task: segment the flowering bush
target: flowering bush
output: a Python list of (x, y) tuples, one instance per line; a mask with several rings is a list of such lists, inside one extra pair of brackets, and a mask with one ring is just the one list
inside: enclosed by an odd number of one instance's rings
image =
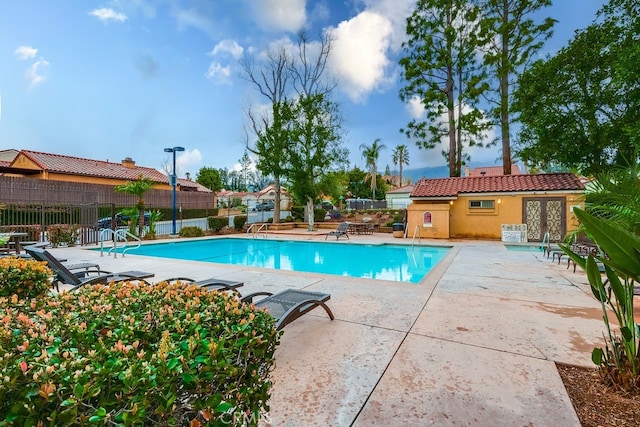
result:
[(273, 364), (273, 354), (279, 338), (274, 319), (264, 311), (240, 302), (232, 296), (181, 283), (149, 285), (127, 282), (118, 284), (85, 286), (79, 290), (42, 299), (22, 300), (15, 296), (0, 299), (0, 425), (54, 425), (58, 426), (91, 424), (108, 425), (206, 425), (257, 424), (262, 411), (268, 410), (267, 402), (271, 385), (268, 376)]
[(45, 262), (41, 262), (33, 260), (14, 257), (2, 257), (0, 260), (0, 297), (7, 297), (15, 294), (20, 298), (33, 298), (47, 293), (51, 287), (50, 279), (54, 273), (47, 267)]
[(47, 229), (48, 234), (50, 243), (55, 247), (61, 245), (68, 245), (70, 246), (75, 245), (77, 239), (79, 235), (78, 227), (74, 225), (59, 224), (54, 225), (50, 225)]

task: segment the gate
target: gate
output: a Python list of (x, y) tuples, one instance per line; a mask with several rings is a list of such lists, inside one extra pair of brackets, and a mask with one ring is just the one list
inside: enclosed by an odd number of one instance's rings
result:
[(561, 241), (566, 233), (565, 226), (565, 198), (561, 197), (550, 197), (546, 198), (523, 198), (523, 223), (527, 224), (528, 239), (531, 241), (542, 241), (545, 233), (548, 232), (550, 241)]

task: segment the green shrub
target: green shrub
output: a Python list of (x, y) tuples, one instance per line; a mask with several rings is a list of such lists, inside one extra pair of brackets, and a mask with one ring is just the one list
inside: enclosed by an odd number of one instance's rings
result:
[(314, 222), (324, 222), (327, 211), (321, 208), (317, 208), (319, 209), (314, 209), (314, 213), (313, 211), (314, 217)]
[(204, 236), (204, 232), (200, 227), (196, 226), (184, 226), (186, 227), (182, 227), (179, 233), (180, 238), (181, 237), (200, 237)]
[(2, 257), (0, 260), (0, 297), (6, 297), (16, 295), (20, 298), (33, 298), (47, 294), (51, 287), (49, 279), (54, 275), (45, 263), (29, 259), (13, 257)]
[(267, 410), (271, 383), (268, 378), (279, 337), (272, 316), (226, 294), (207, 290), (193, 285), (160, 283), (153, 286), (126, 282), (112, 285), (95, 285), (37, 300), (19, 300), (0, 297), (0, 349), (0, 409), (5, 425), (202, 425), (257, 424), (260, 412)]
[(76, 225), (55, 224), (47, 227), (49, 241), (54, 248), (62, 244), (71, 246), (75, 244), (79, 234), (78, 230)]
[(297, 221), (297, 220), (304, 221), (304, 211), (305, 207), (303, 206), (292, 206), (291, 210), (291, 214), (293, 218)]
[(208, 222), (208, 225), (209, 229), (215, 232), (219, 231), (228, 225), (228, 218), (226, 217), (209, 217), (207, 218)]
[(242, 230), (247, 220), (247, 216), (243, 215), (236, 215), (234, 218), (234, 226), (236, 230)]

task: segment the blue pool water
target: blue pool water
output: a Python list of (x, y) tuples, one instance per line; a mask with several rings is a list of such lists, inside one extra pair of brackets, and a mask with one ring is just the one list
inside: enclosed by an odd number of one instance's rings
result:
[(417, 283), (449, 252), (449, 247), (434, 247), (395, 245), (366, 245), (360, 244), (270, 240), (262, 239), (217, 238), (191, 241), (144, 245), (137, 249), (129, 249), (126, 253), (148, 256), (209, 262), (303, 272), (309, 272), (354, 277)]

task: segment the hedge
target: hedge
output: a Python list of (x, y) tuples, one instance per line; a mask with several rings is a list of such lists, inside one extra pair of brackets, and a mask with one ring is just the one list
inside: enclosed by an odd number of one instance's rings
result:
[(30, 299), (12, 295), (0, 299), (0, 426), (49, 425), (63, 426), (76, 425), (257, 425), (261, 414), (267, 411), (271, 384), (268, 377), (274, 363), (273, 355), (279, 340), (274, 319), (264, 311), (242, 303), (232, 296), (181, 283), (148, 285), (133, 282), (86, 286), (76, 291)]

